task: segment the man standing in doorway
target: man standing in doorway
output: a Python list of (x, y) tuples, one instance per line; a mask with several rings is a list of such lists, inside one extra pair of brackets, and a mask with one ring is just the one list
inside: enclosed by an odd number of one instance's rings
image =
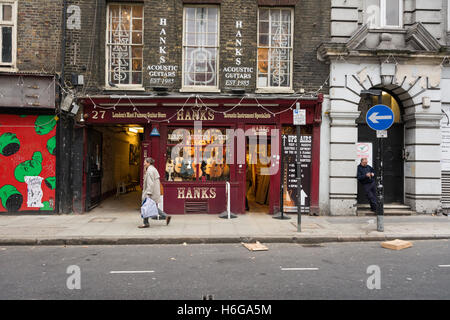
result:
[(377, 206), (376, 189), (376, 185), (374, 175), (375, 177), (375, 172), (373, 168), (368, 164), (368, 158), (362, 158), (360, 163), (357, 169), (357, 180), (361, 183), (363, 187), (370, 204), (371, 211), (376, 212)]
[[(154, 166), (155, 160), (151, 158), (146, 158), (144, 161), (144, 172), (145, 170), (144, 178), (142, 196), (142, 204), (145, 200), (148, 197), (152, 199), (158, 205), (160, 198), (160, 176), (157, 170)], [(164, 212), (158, 208), (158, 215), (166, 220), (166, 225), (170, 224), (171, 217)], [(144, 218), (143, 225), (138, 228), (148, 228), (149, 226), (148, 218)]]

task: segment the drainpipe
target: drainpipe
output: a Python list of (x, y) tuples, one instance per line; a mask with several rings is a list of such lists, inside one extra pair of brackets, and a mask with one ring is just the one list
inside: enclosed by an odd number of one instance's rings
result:
[(62, 31), (62, 35), (61, 54), (61, 78), (62, 82), (61, 85), (65, 84), (64, 83), (65, 71), (65, 63), (66, 43), (66, 22), (67, 16), (66, 18), (67, 10), (67, 0), (63, 0), (63, 4), (62, 23), (61, 27)]
[(57, 161), (55, 176), (56, 174), (56, 179), (55, 210), (57, 214), (65, 213), (64, 194), (65, 187), (63, 183), (68, 183), (68, 181), (64, 182), (63, 176), (64, 170), (62, 167), (62, 157), (64, 153), (62, 149), (66, 149), (63, 135), (65, 134), (62, 127), (65, 126), (65, 118), (61, 111), (61, 104), (63, 100), (63, 92), (61, 88), (64, 87), (65, 68), (66, 40), (66, 22), (67, 0), (63, 0), (63, 8), (61, 26), (61, 49), (60, 56), (61, 62), (59, 82), (60, 86), (59, 91), (59, 104), (56, 111), (59, 118), (59, 122), (57, 126), (57, 135), (56, 158), (56, 163)]

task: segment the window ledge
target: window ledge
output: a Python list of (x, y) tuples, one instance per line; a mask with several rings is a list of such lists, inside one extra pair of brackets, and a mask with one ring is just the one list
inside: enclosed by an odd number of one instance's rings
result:
[(404, 27), (394, 26), (384, 26), (382, 27), (368, 27), (369, 31), (384, 33), (405, 33), (407, 32), (405, 28)]
[(255, 91), (255, 93), (291, 93), (295, 93), (295, 91), (290, 88), (257, 88)]
[(17, 72), (19, 71), (16, 67), (4, 65), (0, 65), (0, 71), (9, 72)]
[(221, 91), (220, 89), (213, 87), (184, 87), (180, 89), (179, 92), (199, 92), (199, 93), (203, 92), (214, 93), (220, 93)]
[(112, 87), (108, 86), (104, 86), (103, 89), (103, 90), (112, 91), (145, 91), (145, 88), (143, 87), (138, 87), (122, 86)]

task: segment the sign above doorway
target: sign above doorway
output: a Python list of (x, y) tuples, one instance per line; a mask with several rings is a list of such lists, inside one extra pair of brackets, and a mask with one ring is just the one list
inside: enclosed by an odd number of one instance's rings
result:
[(380, 105), (376, 105), (369, 109), (366, 115), (366, 121), (370, 128), (374, 130), (387, 130), (393, 124), (394, 120), (394, 114), (392, 110), (388, 106), (379, 104)]

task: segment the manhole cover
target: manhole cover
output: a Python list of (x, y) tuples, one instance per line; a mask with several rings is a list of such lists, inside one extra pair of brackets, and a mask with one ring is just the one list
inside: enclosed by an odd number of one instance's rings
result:
[(106, 223), (112, 222), (116, 220), (116, 218), (94, 218), (89, 221), (89, 222)]

